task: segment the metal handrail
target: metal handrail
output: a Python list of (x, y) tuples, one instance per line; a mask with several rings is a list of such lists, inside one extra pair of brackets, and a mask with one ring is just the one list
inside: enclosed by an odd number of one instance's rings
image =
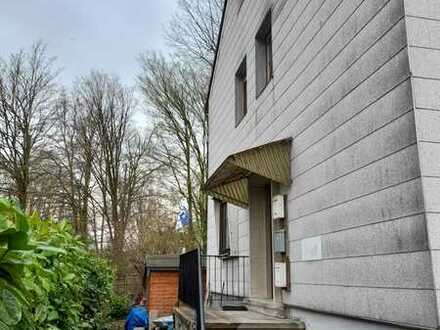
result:
[(206, 268), (207, 280), (208, 301), (212, 304), (214, 301), (218, 301), (221, 306), (243, 302), (245, 298), (248, 298), (249, 292), (248, 272), (249, 266), (249, 257), (242, 255), (216, 255), (209, 254), (200, 256)]

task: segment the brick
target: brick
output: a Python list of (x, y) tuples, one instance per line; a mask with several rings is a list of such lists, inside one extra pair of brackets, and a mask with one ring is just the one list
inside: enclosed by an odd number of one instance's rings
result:
[(177, 302), (178, 292), (178, 286), (179, 276), (177, 271), (158, 271), (156, 272), (152, 272), (147, 280), (148, 292), (148, 309), (151, 313), (159, 316), (164, 315), (171, 315), (173, 307)]

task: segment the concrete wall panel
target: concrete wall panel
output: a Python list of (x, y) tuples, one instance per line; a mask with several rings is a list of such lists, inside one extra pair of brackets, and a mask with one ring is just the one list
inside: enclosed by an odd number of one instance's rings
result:
[(343, 314), (358, 317), (364, 317), (368, 319), (385, 320), (409, 326), (421, 326), (435, 328), (437, 324), (435, 296), (433, 290), (392, 289), (318, 285), (295, 285), (292, 290), (292, 305), (305, 307), (313, 310), (324, 311), (331, 313)]

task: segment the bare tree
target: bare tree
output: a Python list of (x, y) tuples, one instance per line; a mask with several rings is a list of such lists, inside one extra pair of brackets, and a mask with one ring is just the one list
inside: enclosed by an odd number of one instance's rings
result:
[(167, 33), (167, 37), (173, 46), (177, 49), (179, 54), (191, 59), (210, 69), (213, 65), (217, 44), (217, 40), (221, 19), (221, 14), (224, 0), (179, 0), (179, 9), (171, 21)]
[(86, 240), (89, 236), (88, 226), (90, 202), (92, 186), (92, 164), (94, 136), (94, 130), (92, 122), (90, 121), (88, 112), (79, 99), (75, 97), (75, 93), (70, 97), (64, 90), (60, 95), (54, 111), (56, 118), (54, 127), (55, 133), (52, 140), (53, 144), (50, 155), (51, 157), (51, 164), (47, 168), (45, 174), (55, 178), (58, 183), (58, 191), (68, 212), (63, 214), (68, 216), (72, 221), (75, 231)]
[[(193, 223), (190, 227), (192, 231), (196, 230), (194, 236), (200, 246), (204, 246), (206, 229), (206, 197), (201, 188), (206, 179), (207, 171), (206, 153), (207, 121), (204, 109), (205, 91), (202, 77), (192, 68), (179, 61), (170, 61), (161, 56), (153, 54), (146, 54), (139, 59), (142, 66), (142, 72), (138, 78), (142, 93), (151, 106), (150, 114), (155, 119), (156, 129), (155, 139), (156, 143), (155, 158), (168, 169), (171, 176), (170, 182), (186, 201)], [(197, 229), (192, 225), (197, 224)]]
[(130, 126), (132, 113), (135, 105), (132, 92), (122, 86), (117, 79), (106, 74), (98, 72), (94, 72), (87, 77), (81, 79), (78, 90), (78, 97), (82, 105), (88, 109), (89, 119), (95, 131), (92, 159), (92, 172), (100, 193), (95, 199), (102, 215), (108, 226), (113, 259), (117, 264), (123, 261), (122, 253), (125, 246), (126, 230), (130, 220), (133, 203), (143, 199), (143, 189), (152, 173), (155, 169), (149, 161), (151, 135), (142, 135)]
[(203, 192), (202, 187), (207, 177), (207, 115), (204, 110), (207, 92), (207, 86), (209, 74), (213, 67), (224, 0), (180, 0), (178, 10), (170, 23), (167, 33), (167, 37), (175, 51), (171, 59), (166, 59), (162, 56), (151, 53), (140, 56), (141, 73), (138, 78), (141, 90), (150, 107), (150, 114), (155, 120), (156, 159), (165, 166), (169, 174), (168, 184), (170, 191), (176, 191), (186, 203), (193, 221), (190, 227), (193, 237), (199, 246), (205, 247), (206, 239), (207, 195)]
[(0, 60), (0, 169), (11, 180), (10, 194), (17, 198), (22, 208), (27, 209), (29, 194), (29, 188), (34, 177), (34, 172), (44, 156), (44, 142), (50, 131), (52, 118), (52, 107), (55, 94), (55, 87), (54, 83), (57, 73), (53, 68), (53, 59), (47, 57), (45, 46), (41, 43), (37, 43), (31, 47), (30, 52), (20, 51), (10, 56), (9, 60)]
[(175, 227), (175, 218), (173, 213), (168, 204), (170, 201), (170, 196), (164, 195), (157, 191), (147, 191), (149, 198), (141, 202), (134, 202), (132, 220), (128, 229), (130, 238), (127, 242), (127, 247), (130, 252), (128, 255), (131, 263), (141, 276), (144, 270), (144, 259), (146, 255), (162, 255), (177, 254), (181, 252), (181, 249), (185, 244), (188, 237), (184, 232), (176, 232)]

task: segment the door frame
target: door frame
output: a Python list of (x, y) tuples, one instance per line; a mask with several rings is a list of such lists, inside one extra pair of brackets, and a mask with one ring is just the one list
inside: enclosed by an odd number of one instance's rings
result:
[(272, 195), (271, 182), (264, 178), (255, 176), (250, 178), (248, 190), (249, 194), (249, 234), (250, 278), (250, 298), (270, 299), (274, 299), (274, 273), (273, 261), (274, 251), (273, 253), (272, 216), (271, 211)]

